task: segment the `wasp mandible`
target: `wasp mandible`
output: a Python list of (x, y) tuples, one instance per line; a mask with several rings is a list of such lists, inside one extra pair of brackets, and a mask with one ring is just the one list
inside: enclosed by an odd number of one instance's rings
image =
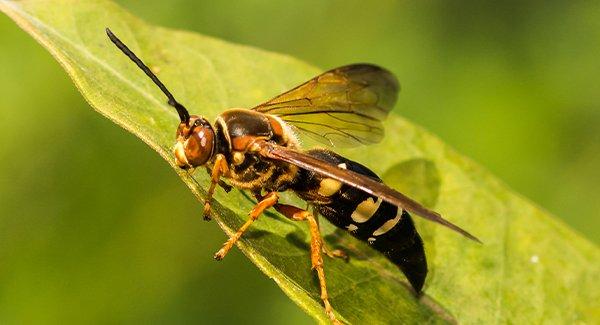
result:
[[(443, 225), (475, 241), (479, 241), (476, 237), (401, 193), (385, 185), (377, 175), (366, 167), (327, 149), (302, 150), (298, 135), (302, 134), (313, 138), (330, 147), (369, 145), (380, 141), (384, 133), (382, 122), (396, 103), (400, 85), (394, 75), (383, 68), (370, 64), (353, 64), (330, 70), (270, 100), (251, 109), (236, 108), (224, 110), (212, 124), (204, 117), (190, 114), (174, 97), (158, 78), (128, 47), (107, 28), (106, 32), (111, 41), (141, 69), (166, 95), (169, 105), (175, 108), (180, 118), (173, 152), (178, 166), (185, 170), (205, 166), (211, 177), (204, 206), (205, 219), (209, 217), (212, 197), (217, 185), (227, 188), (233, 187), (250, 192), (258, 200), (248, 219), (213, 257), (220, 261), (260, 215), (269, 208), (273, 208), (287, 218), (308, 223), (311, 236), (310, 248), (311, 264), (319, 279), (321, 295), (326, 314), (332, 322), (338, 323), (330, 303), (326, 285), (322, 254), (341, 257), (346, 255), (340, 250), (328, 251), (319, 232), (318, 215), (322, 215), (337, 227), (348, 231), (355, 237), (368, 243), (400, 268), (416, 292), (421, 292), (427, 273), (427, 264), (423, 244), (409, 212)], [(291, 191), (314, 208), (313, 213), (296, 206), (280, 203), (278, 192)]]

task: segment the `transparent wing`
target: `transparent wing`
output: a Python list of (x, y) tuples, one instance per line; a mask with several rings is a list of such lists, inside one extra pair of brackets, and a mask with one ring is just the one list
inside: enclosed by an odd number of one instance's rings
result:
[(470, 239), (482, 243), (477, 238), (465, 230), (445, 219), (439, 214), (430, 210), (401, 193), (370, 177), (355, 172), (350, 170), (339, 168), (324, 161), (298, 151), (264, 142), (262, 146), (260, 154), (267, 158), (283, 161), (296, 165), (300, 167), (339, 181), (350, 186), (354, 187), (388, 202), (431, 221), (441, 224), (457, 232)]
[(260, 112), (276, 115), (295, 127), (302, 133), (324, 144), (335, 147), (348, 147), (372, 144), (381, 141), (384, 134), (382, 122), (386, 117), (395, 104), (399, 90), (399, 85), (395, 76), (388, 71), (378, 66), (367, 64), (355, 64), (337, 68), (326, 72), (287, 92), (276, 97), (252, 109)]

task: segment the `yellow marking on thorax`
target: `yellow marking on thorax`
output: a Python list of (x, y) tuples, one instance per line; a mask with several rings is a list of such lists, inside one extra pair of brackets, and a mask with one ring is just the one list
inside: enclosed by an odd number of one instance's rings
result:
[(226, 141), (228, 145), (228, 149), (231, 150), (231, 139), (227, 125), (223, 118), (224, 117), (218, 116), (216, 120), (216, 124), (220, 125), (222, 131), (225, 137)]
[(243, 152), (237, 151), (233, 151), (232, 157), (233, 159), (233, 164), (235, 165), (239, 165), (243, 163), (245, 159), (245, 155)]

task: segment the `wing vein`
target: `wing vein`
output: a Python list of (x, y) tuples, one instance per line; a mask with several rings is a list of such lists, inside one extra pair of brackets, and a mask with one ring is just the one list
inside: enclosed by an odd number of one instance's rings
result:
[[(278, 116), (284, 121), (298, 128), (301, 133), (314, 138), (327, 145), (335, 147), (365, 145), (379, 142), (383, 134), (383, 126), (379, 123), (384, 120), (396, 102), (399, 86), (395, 77), (388, 71), (375, 65), (365, 64), (354, 64), (330, 70), (268, 101), (253, 108), (253, 110)], [(309, 124), (313, 125), (308, 133), (308, 127), (301, 127)]]

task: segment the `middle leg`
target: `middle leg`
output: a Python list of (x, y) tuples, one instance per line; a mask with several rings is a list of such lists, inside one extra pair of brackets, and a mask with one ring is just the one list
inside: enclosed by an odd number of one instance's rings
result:
[(249, 219), (239, 228), (237, 232), (233, 235), (225, 242), (223, 246), (213, 257), (217, 260), (222, 260), (236, 242), (240, 239), (242, 235), (259, 216), (267, 209), (274, 206), (278, 201), (279, 197), (277, 192), (271, 192), (260, 199), (253, 209), (249, 212)]

